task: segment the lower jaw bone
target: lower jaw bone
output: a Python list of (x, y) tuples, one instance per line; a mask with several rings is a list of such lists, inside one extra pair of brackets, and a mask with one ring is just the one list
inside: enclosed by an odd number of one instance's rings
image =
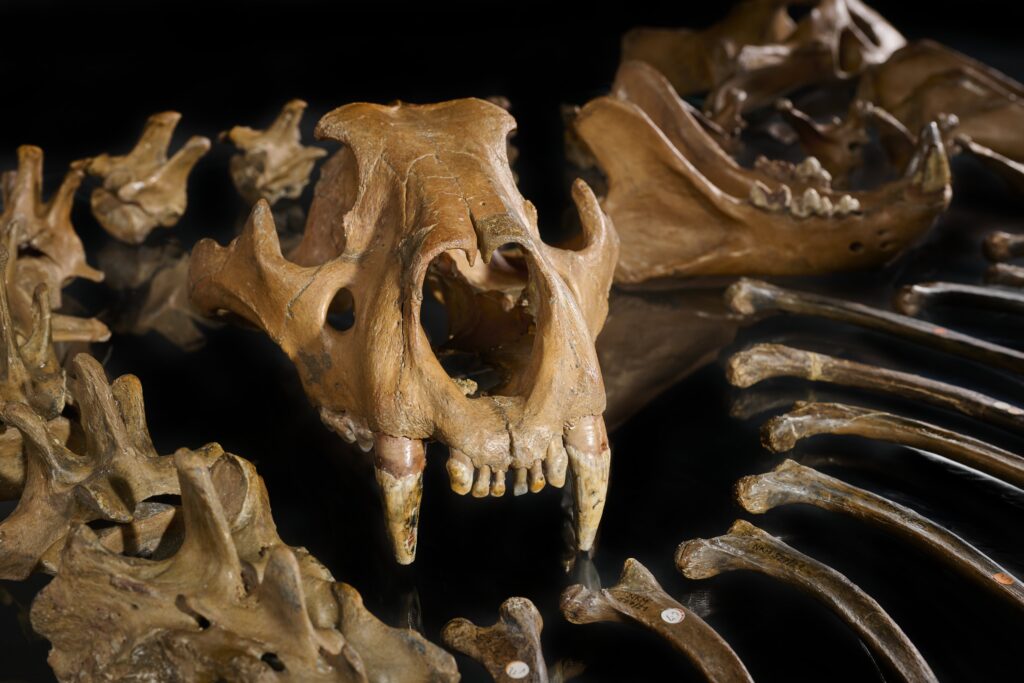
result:
[(789, 412), (772, 418), (762, 426), (762, 444), (774, 453), (791, 451), (799, 440), (819, 434), (834, 434), (853, 435), (895, 443), (937, 454), (1018, 487), (1024, 489), (1024, 458), (1015, 454), (974, 438), (921, 421), (872, 409), (836, 403), (799, 403)]
[(639, 562), (631, 558), (626, 560), (618, 585), (605, 589), (591, 590), (580, 584), (568, 587), (562, 594), (560, 608), (566, 619), (575, 624), (635, 621), (667, 640), (688, 658), (711, 683), (721, 683), (752, 680), (743, 663), (721, 636), (695, 614), (669, 596), (658, 583), (653, 575)]
[(548, 683), (548, 673), (541, 647), (540, 638), (543, 622), (539, 612), (529, 599), (514, 596), (501, 604), (498, 622), (489, 627), (480, 627), (463, 618), (454, 619), (446, 624), (442, 632), (442, 639), (448, 647), (463, 653), (481, 663), (497, 683), (524, 681), (528, 683)]
[(993, 422), (1018, 431), (1024, 431), (1024, 409), (971, 390), (907, 373), (859, 363), (777, 344), (759, 344), (733, 355), (727, 363), (727, 379), (732, 385), (744, 388), (773, 377), (794, 377), (881, 392), (959, 412), (981, 420)]
[(382, 495), (388, 535), (392, 543), (395, 558), (401, 564), (409, 564), (414, 561), (416, 552), (419, 515), (423, 485), (423, 472), (425, 468), (425, 455), (423, 441), (382, 434), (375, 434), (374, 459), (376, 478)]
[(948, 530), (917, 513), (878, 495), (851, 485), (790, 460), (786, 460), (771, 472), (742, 478), (737, 484), (736, 497), (741, 506), (750, 513), (761, 514), (777, 506), (799, 503), (813, 505), (826, 510), (848, 514), (890, 530), (931, 552), (972, 579), (997, 592), (1019, 608), (1024, 608), (1024, 587), (1021, 582), (979, 550)]
[(710, 539), (695, 539), (681, 545), (676, 554), (676, 566), (689, 579), (709, 578), (723, 572), (741, 569), (757, 571), (800, 588), (826, 604), (856, 632), (879, 660), (904, 681), (919, 683), (938, 681), (929, 666), (906, 635), (877, 602), (837, 571), (803, 554), (746, 521), (737, 520), (725, 535)]
[(575, 509), (575, 527), (578, 549), (587, 552), (592, 548), (602, 516), (607, 494), (611, 455), (605, 426), (602, 416), (589, 416), (581, 419), (565, 431), (564, 444), (573, 478), (573, 490)]

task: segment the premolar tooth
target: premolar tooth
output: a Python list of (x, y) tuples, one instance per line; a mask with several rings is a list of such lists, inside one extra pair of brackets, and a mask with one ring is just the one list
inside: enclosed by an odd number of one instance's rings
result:
[(792, 204), (792, 214), (798, 217), (804, 218), (817, 213), (821, 210), (821, 197), (817, 190), (813, 188), (806, 188), (800, 198)]
[(564, 439), (565, 447), (573, 477), (573, 486), (577, 543), (580, 551), (587, 551), (592, 548), (600, 522), (606, 499), (611, 457), (604, 420), (599, 416), (587, 416), (565, 430)]
[(425, 467), (425, 451), (422, 441), (382, 434), (376, 434), (374, 440), (374, 460), (376, 477), (382, 496), (388, 534), (391, 540), (395, 557), (400, 564), (411, 564), (415, 558), (417, 542), (419, 513), (423, 486), (423, 471)]
[(813, 156), (809, 156), (796, 166), (795, 171), (798, 178), (805, 181), (812, 180), (817, 180), (830, 187), (832, 180), (832, 176), (827, 170), (823, 168), (819, 160)]
[(542, 468), (542, 464), (540, 460), (535, 460), (532, 464), (529, 471), (529, 489), (531, 492), (536, 493), (542, 490), (546, 484), (545, 477)]
[(768, 196), (770, 193), (770, 189), (760, 181), (755, 181), (749, 191), (749, 201), (755, 206), (764, 209), (769, 209)]
[(446, 464), (446, 468), (449, 475), (451, 488), (456, 494), (463, 495), (469, 493), (472, 487), (473, 479), (473, 467), (469, 457), (462, 452), (456, 449), (450, 447), (450, 454)]
[(506, 471), (495, 470), (493, 473), (491, 484), (490, 495), (493, 497), (502, 497), (506, 491)]
[(834, 214), (839, 215), (846, 215), (852, 213), (859, 213), (861, 210), (861, 206), (859, 201), (848, 194), (843, 194), (835, 205)]
[(473, 497), (481, 498), (488, 496), (490, 492), (491, 474), (491, 470), (489, 466), (485, 465), (477, 469), (476, 476), (472, 489), (472, 493)]
[(526, 468), (519, 467), (521, 468), (516, 468), (514, 477), (513, 494), (516, 496), (520, 496), (526, 494), (529, 490), (527, 478), (527, 472)]
[(833, 205), (830, 199), (826, 196), (821, 196), (820, 207), (818, 211), (818, 215), (825, 216), (831, 216), (833, 212)]
[(791, 204), (792, 194), (790, 188), (784, 184), (780, 185), (778, 190), (772, 192), (769, 187), (760, 181), (755, 181), (754, 185), (750, 187), (748, 199), (753, 205), (759, 208), (770, 211), (778, 211), (786, 208)]
[(564, 486), (568, 462), (568, 457), (561, 437), (555, 437), (549, 444), (545, 460), (545, 470), (547, 482), (551, 484), (553, 487), (560, 488)]

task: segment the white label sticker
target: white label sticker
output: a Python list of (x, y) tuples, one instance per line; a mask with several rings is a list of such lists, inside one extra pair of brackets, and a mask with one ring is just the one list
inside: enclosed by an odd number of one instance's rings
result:
[(515, 660), (508, 663), (505, 668), (505, 671), (508, 676), (513, 679), (521, 679), (526, 677), (530, 672), (530, 668), (528, 664), (522, 661)]
[(679, 623), (683, 620), (685, 615), (680, 609), (674, 608), (667, 608), (661, 612), (661, 617), (664, 622), (671, 624), (675, 624)]

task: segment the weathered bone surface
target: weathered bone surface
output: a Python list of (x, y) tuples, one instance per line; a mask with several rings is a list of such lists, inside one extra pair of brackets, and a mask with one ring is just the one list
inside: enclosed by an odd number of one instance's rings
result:
[(721, 683), (752, 680), (741, 660), (720, 635), (698, 616), (668, 595), (647, 568), (633, 558), (626, 560), (618, 584), (610, 588), (591, 590), (580, 584), (568, 587), (562, 594), (561, 609), (566, 619), (575, 624), (635, 621), (667, 640), (688, 658), (709, 681)]
[(243, 152), (232, 157), (230, 163), (230, 173), (236, 188), (247, 202), (254, 203), (262, 198), (274, 205), (281, 198), (297, 198), (308, 182), (316, 161), (327, 154), (326, 150), (311, 146), (302, 146), (299, 127), (307, 102), (296, 99), (286, 103), (273, 123), (266, 130), (256, 130), (246, 126), (236, 126), (221, 135)]
[(1000, 231), (995, 231), (986, 236), (982, 246), (987, 259), (998, 262), (1006, 261), (1024, 256), (1024, 235), (1017, 234)]
[[(1024, 313), (1024, 294), (1016, 291), (1001, 288), (950, 282), (927, 282), (904, 286), (897, 294), (893, 302), (897, 309), (909, 316), (917, 316), (925, 306), (942, 303), (960, 304), (974, 308), (980, 308), (1019, 314)], [(997, 363), (997, 356), (990, 355), (988, 361), (1019, 372), (1024, 368), (1020, 360), (1011, 364)], [(1016, 352), (1023, 360), (1024, 354)], [(995, 347), (1001, 349), (1005, 347)]]
[(733, 355), (727, 363), (727, 378), (730, 383), (741, 388), (748, 387), (769, 378), (788, 376), (887, 393), (908, 399), (921, 401), (1017, 430), (1024, 430), (1024, 408), (957, 386), (911, 374), (856, 362), (776, 344), (759, 344)]
[(975, 547), (947, 529), (912, 510), (871, 492), (856, 487), (787, 459), (771, 472), (742, 478), (736, 485), (736, 497), (741, 506), (750, 513), (761, 514), (775, 507), (798, 503), (809, 504), (828, 510), (854, 516), (885, 528), (922, 547), (970, 578), (991, 589), (1020, 608), (1024, 606), (1024, 588), (1021, 581)]
[(761, 160), (754, 169), (743, 169), (713, 141), (697, 121), (690, 106), (678, 97), (664, 77), (645, 64), (629, 61), (621, 66), (611, 96), (595, 99), (582, 108), (574, 125), (607, 176), (610, 187), (602, 205), (615, 222), (622, 243), (615, 281), (631, 284), (658, 277), (761, 274), (768, 275), (804, 275), (869, 267), (889, 262), (923, 234), (947, 205), (951, 194), (949, 165), (936, 125), (924, 126), (918, 148), (899, 179), (867, 192), (834, 192), (829, 175), (812, 156), (797, 166), (780, 161)]
[(446, 645), (478, 661), (487, 669), (494, 681), (501, 683), (524, 680), (528, 683), (548, 683), (548, 673), (541, 646), (540, 638), (543, 622), (539, 612), (529, 599), (518, 597), (513, 597), (503, 602), (499, 610), (499, 620), (491, 627), (480, 627), (463, 618), (453, 619), (442, 630), (442, 639)]
[(986, 270), (985, 277), (986, 282), (1005, 286), (1016, 287), (1024, 287), (1024, 267), (1003, 263), (994, 263)]
[(735, 6), (725, 19), (705, 30), (638, 28), (627, 33), (623, 41), (623, 60), (637, 60), (647, 62), (666, 75), (678, 92), (687, 95), (710, 91), (706, 108), (715, 113), (725, 108), (730, 92), (742, 91), (748, 95), (745, 109), (750, 110), (771, 102), (781, 94), (807, 86), (852, 78), (869, 66), (883, 62), (906, 42), (903, 36), (874, 10), (858, 0), (825, 0), (817, 3), (805, 17), (796, 23), (788, 13), (789, 5), (802, 4), (783, 0), (748, 0)]
[(927, 663), (906, 635), (877, 602), (839, 572), (803, 554), (746, 521), (738, 519), (725, 535), (710, 539), (695, 539), (681, 544), (676, 554), (676, 566), (687, 578), (696, 579), (708, 578), (733, 569), (757, 571), (799, 588), (825, 603), (856, 632), (877, 658), (902, 680), (910, 682), (933, 682), (937, 680)]
[[(605, 396), (593, 341), (603, 324), (618, 245), (615, 231), (586, 184), (578, 182), (573, 191), (584, 231), (577, 251), (557, 249), (540, 241), (534, 207), (517, 192), (506, 158), (506, 138), (515, 121), (499, 107), (480, 100), (459, 100), (433, 105), (347, 105), (328, 114), (318, 123), (317, 136), (344, 142), (344, 147), (324, 164), (302, 243), (287, 259), (282, 255), (268, 204), (258, 202), (242, 235), (225, 248), (205, 240), (194, 249), (190, 274), (192, 300), (204, 313), (232, 312), (266, 331), (295, 363), (308, 396), (330, 428), (374, 454), (396, 558), (404, 564), (414, 560), (425, 439), (438, 439), (450, 447), (448, 470), (455, 492), (500, 496), (506, 491), (506, 473), (513, 470), (516, 494), (564, 483), (567, 465), (575, 478), (578, 547), (588, 551), (593, 543), (604, 502), (610, 457), (603, 419)], [(449, 310), (447, 337), (433, 347), (420, 321), (424, 284)], [(499, 377), (485, 387), (462, 372), (447, 373), (434, 350), (445, 360), (472, 357)], [(328, 324), (329, 313), (354, 314), (354, 324), (343, 330)]]
[(186, 210), (188, 176), (196, 163), (210, 148), (210, 139), (194, 135), (169, 159), (167, 153), (174, 130), (181, 117), (180, 113), (169, 111), (150, 116), (135, 147), (126, 155), (114, 156), (104, 153), (89, 160), (85, 171), (103, 179), (102, 186), (95, 189), (91, 196), (92, 213), (103, 228), (116, 239), (132, 244), (141, 244), (156, 227), (173, 227)]
[(918, 343), (1017, 372), (1024, 372), (1024, 352), (993, 343), (910, 317), (916, 314), (922, 298), (950, 294), (968, 296), (989, 293), (985, 301), (1008, 305), (1014, 301), (1024, 310), (1024, 299), (1021, 295), (996, 289), (941, 283), (926, 285), (914, 285), (904, 290), (897, 300), (897, 306), (905, 315), (808, 292), (799, 292), (778, 287), (765, 282), (744, 278), (731, 285), (725, 292), (725, 303), (736, 313), (752, 316), (781, 312), (798, 315), (814, 316), (855, 325), (906, 338)]
[(909, 44), (897, 51), (886, 61), (866, 70), (859, 82), (856, 98), (867, 100), (885, 109), (912, 131), (942, 115), (955, 116), (958, 121), (957, 133), (1002, 156), (1018, 162), (1024, 162), (1024, 144), (1017, 132), (1024, 121), (1024, 86), (994, 69), (935, 42), (924, 40)]
[(761, 439), (764, 446), (774, 452), (789, 452), (802, 439), (821, 434), (853, 435), (895, 443), (923, 450), (940, 455), (1024, 489), (1024, 457), (974, 438), (925, 422), (873, 409), (836, 403), (818, 403), (798, 402), (790, 412), (773, 417), (762, 426)]
[[(84, 178), (81, 161), (72, 164), (59, 187), (47, 203), (42, 201), (42, 175), (43, 153), (39, 147), (24, 145), (18, 148), (18, 169), (4, 173), (0, 182), (4, 210), (0, 216), (0, 239), (10, 255), (3, 273), (7, 285), (10, 310), (16, 329), (23, 334), (32, 326), (35, 294), (39, 285), (46, 284), (50, 309), (59, 309), (62, 303), (61, 290), (78, 277), (97, 282), (103, 280), (103, 273), (86, 264), (84, 248), (71, 222), (71, 212), (75, 192)], [(77, 318), (59, 314), (53, 315), (53, 341), (103, 341), (109, 338), (109, 330), (99, 320)]]

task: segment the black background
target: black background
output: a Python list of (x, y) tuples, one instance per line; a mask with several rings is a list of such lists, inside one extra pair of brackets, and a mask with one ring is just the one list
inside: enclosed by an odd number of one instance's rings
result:
[[(357, 100), (426, 102), (464, 96), (506, 95), (519, 124), (517, 169), (522, 193), (537, 205), (543, 226), (556, 224), (569, 201), (559, 104), (582, 102), (607, 90), (617, 65), (619, 36), (632, 25), (703, 26), (724, 13), (725, 4), (513, 5), (420, 6), (290, 3), (189, 5), (6, 3), (0, 11), (0, 85), (3, 89), (0, 168), (14, 168), (16, 146), (27, 142), (44, 148), (47, 192), (56, 187), (69, 161), (105, 151), (127, 151), (150, 113), (171, 108), (183, 113), (175, 145), (194, 133), (211, 137), (237, 123), (264, 127), (287, 98), (300, 97), (311, 103), (304, 125), (307, 137), (318, 117), (338, 105)], [(224, 326), (199, 353), (186, 354), (160, 338), (120, 336), (94, 349), (112, 377), (129, 371), (143, 379), (151, 430), (161, 453), (214, 440), (256, 463), (266, 480), (281, 534), (287, 543), (306, 546), (341, 579), (358, 587), (372, 611), (393, 624), (419, 614), (426, 636), (438, 643), (440, 627), (456, 615), (491, 624), (501, 601), (514, 594), (530, 597), (544, 614), (547, 659), (571, 658), (586, 661), (585, 681), (699, 680), (694, 671), (664, 644), (629, 626), (570, 627), (557, 612), (558, 593), (573, 580), (563, 572), (561, 493), (481, 501), (448, 493), (442, 447), (430, 450), (417, 563), (405, 569), (390, 561), (368, 460), (322, 428), (285, 357), (262, 335)], [(855, 636), (824, 607), (763, 577), (740, 573), (702, 582), (685, 581), (672, 567), (672, 552), (683, 539), (721, 534), (740, 512), (729, 499), (732, 481), (775, 464), (756, 443), (759, 418), (739, 422), (727, 416), (732, 393), (715, 363), (672, 389), (615, 433), (613, 480), (595, 567), (606, 586), (614, 582), (625, 557), (636, 556), (656, 574), (670, 593), (699, 609), (736, 649), (757, 680), (875, 681), (874, 664)], [(754, 521), (843, 572), (877, 598), (915, 642), (943, 680), (1013, 680), (1024, 620), (992, 596), (881, 532), (835, 515), (793, 508)], [(1019, 540), (1024, 504), (1021, 493), (916, 453), (837, 438), (808, 451), (840, 458), (832, 473), (898, 500), (948, 524), (1020, 575), (1024, 570)], [(976, 282), (983, 267), (977, 248), (983, 229), (1019, 227), (1020, 206), (979, 170), (958, 163), (956, 202), (926, 245), (887, 270), (815, 284), (873, 304), (886, 305), (896, 283), (941, 276)], [(908, 38), (933, 37), (1020, 78), (1024, 73), (1018, 18), (1009, 3), (876, 3)], [(744, 332), (735, 347), (784, 333), (828, 350), (941, 376), (1020, 402), (1018, 380), (840, 326), (779, 319)], [(229, 148), (217, 144), (193, 171), (188, 211), (172, 236), (187, 247), (203, 235), (226, 243), (247, 211), (226, 175)], [(0, 680), (49, 680), (45, 642), (25, 631), (24, 610), (44, 577), (0, 586)], [(73, 218), (93, 262), (107, 239), (88, 212), (87, 191), (81, 191)], [(79, 284), (68, 291), (90, 309), (111, 316), (112, 297), (103, 285)], [(1020, 330), (1004, 317), (965, 320), (989, 338), (1016, 344)], [(1018, 439), (950, 417), (929, 417), (1022, 450)], [(464, 681), (487, 680), (482, 668), (459, 656)], [(802, 385), (782, 382), (768, 390), (782, 396)]]

